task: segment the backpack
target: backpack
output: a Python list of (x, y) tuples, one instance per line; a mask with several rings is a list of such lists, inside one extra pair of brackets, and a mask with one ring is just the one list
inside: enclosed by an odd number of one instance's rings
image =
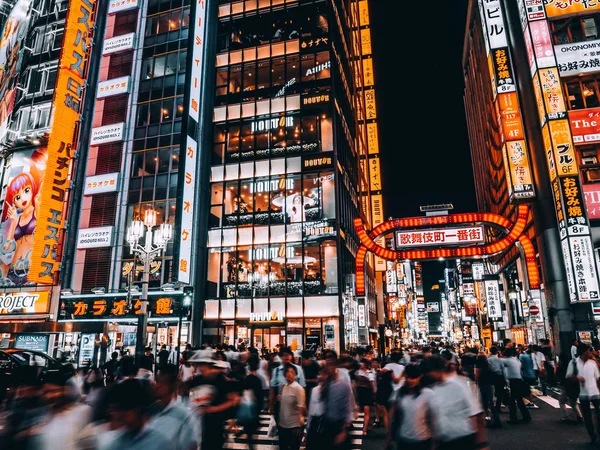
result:
[(392, 371), (387, 370), (385, 371), (379, 371), (377, 375), (377, 393), (379, 398), (389, 398), (392, 393), (393, 389)]

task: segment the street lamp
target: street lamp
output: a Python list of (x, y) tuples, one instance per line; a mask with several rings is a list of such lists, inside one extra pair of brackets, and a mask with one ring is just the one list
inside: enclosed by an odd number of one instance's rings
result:
[[(138, 320), (136, 344), (136, 364), (139, 364), (144, 353), (144, 344), (147, 325), (148, 313), (148, 290), (150, 267), (155, 258), (165, 249), (172, 236), (172, 225), (168, 224), (162, 224), (156, 229), (157, 213), (154, 209), (145, 210), (144, 221), (135, 220), (131, 224), (127, 232), (127, 240), (130, 246), (131, 251), (143, 264), (142, 290), (141, 301), (141, 308)], [(139, 242), (143, 239), (143, 244)]]

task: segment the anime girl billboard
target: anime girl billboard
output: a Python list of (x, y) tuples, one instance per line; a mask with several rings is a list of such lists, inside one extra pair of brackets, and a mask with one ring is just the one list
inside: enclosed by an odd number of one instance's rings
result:
[(21, 286), (27, 284), (33, 243), (33, 237), (36, 226), (41, 188), (47, 157), (45, 148), (39, 148), (32, 151), (18, 152), (13, 155), (10, 167), (6, 172), (4, 183), (6, 190), (0, 223), (0, 286)]

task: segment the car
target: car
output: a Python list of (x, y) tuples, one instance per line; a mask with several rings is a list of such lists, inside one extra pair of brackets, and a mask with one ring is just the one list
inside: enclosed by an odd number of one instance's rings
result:
[(28, 374), (35, 374), (37, 381), (48, 381), (63, 382), (68, 378), (69, 372), (69, 368), (54, 358), (40, 351), (20, 349), (5, 349), (0, 351), (0, 386), (5, 387), (13, 384), (17, 384), (21, 381), (20, 379), (27, 370), (26, 367), (36, 367), (38, 371), (32, 371)]

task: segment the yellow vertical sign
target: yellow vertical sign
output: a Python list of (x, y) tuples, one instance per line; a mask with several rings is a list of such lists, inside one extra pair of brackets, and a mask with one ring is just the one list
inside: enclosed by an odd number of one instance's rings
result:
[(379, 154), (378, 137), (378, 128), (377, 123), (367, 123), (367, 138), (368, 150), (369, 154)]
[(375, 91), (372, 89), (365, 91), (366, 111), (366, 120), (376, 119), (377, 115), (375, 97)]
[(555, 120), (549, 121), (550, 130), (553, 146), (553, 154), (557, 172), (559, 176), (577, 175), (578, 171), (573, 142), (571, 137), (569, 121), (566, 119), (561, 120)]
[(366, 58), (368, 59), (363, 59), (363, 69), (364, 83), (365, 87), (369, 87), (374, 85), (374, 79), (373, 64), (373, 60), (370, 58)]
[(361, 32), (361, 46), (362, 54), (365, 55), (371, 55), (372, 53), (371, 36), (370, 29), (366, 28), (367, 29), (361, 29), (360, 34)]
[(73, 147), (76, 128), (82, 108), (87, 62), (92, 30), (95, 4), (94, 0), (71, 0), (69, 4), (55, 92), (53, 100), (53, 119), (47, 146), (47, 162), (42, 184), (40, 206), (37, 215), (37, 224), (34, 237), (28, 280), (34, 283), (50, 284), (54, 282), (59, 263), (68, 194), (70, 170), (74, 151)]
[(370, 23), (369, 13), (368, 8), (368, 4), (367, 0), (363, 0), (359, 1), (359, 21), (361, 26), (369, 25)]
[(369, 160), (369, 173), (370, 187), (372, 191), (378, 191), (382, 190), (381, 174), (380, 169), (380, 159), (377, 157), (370, 157)]

